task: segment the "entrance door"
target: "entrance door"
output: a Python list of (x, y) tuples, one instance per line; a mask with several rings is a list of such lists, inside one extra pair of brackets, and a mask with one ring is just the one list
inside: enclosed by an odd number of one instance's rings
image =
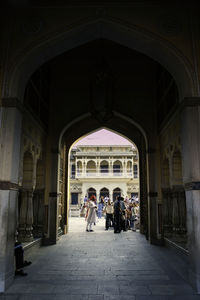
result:
[(100, 191), (100, 198), (103, 197), (109, 197), (109, 190), (106, 188), (102, 188)]
[(78, 193), (71, 193), (71, 204), (73, 205), (77, 205), (78, 203)]

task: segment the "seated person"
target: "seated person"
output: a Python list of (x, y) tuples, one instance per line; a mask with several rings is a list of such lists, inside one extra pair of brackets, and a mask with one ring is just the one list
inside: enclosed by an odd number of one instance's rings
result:
[(24, 261), (24, 252), (22, 244), (19, 242), (15, 242), (15, 250), (14, 248), (15, 258), (16, 266), (15, 275), (27, 276), (28, 274), (24, 272), (23, 267), (30, 265), (32, 263), (29, 261)]

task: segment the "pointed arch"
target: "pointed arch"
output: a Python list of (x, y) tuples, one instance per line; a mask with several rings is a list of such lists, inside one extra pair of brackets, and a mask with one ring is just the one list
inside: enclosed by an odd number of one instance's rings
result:
[(62, 29), (57, 28), (54, 33), (51, 34), (51, 38), (44, 40), (39, 40), (21, 51), (15, 59), (15, 63), (9, 71), (5, 80), (6, 91), (4, 89), (4, 97), (9, 96), (11, 97), (16, 96), (23, 99), (24, 92), (27, 81), (36, 69), (51, 59), (69, 50), (77, 47), (95, 39), (107, 39), (128, 47), (144, 54), (150, 57), (165, 67), (172, 75), (176, 81), (181, 99), (185, 96), (191, 96), (198, 92), (195, 83), (195, 79), (192, 73), (192, 67), (188, 60), (184, 56), (179, 49), (175, 48), (168, 40), (161, 38), (161, 36), (157, 34), (144, 29), (137, 25), (130, 24), (113, 19), (111, 20), (107, 19), (94, 19), (87, 22), (73, 24), (73, 28), (67, 31)]
[(89, 160), (87, 163), (86, 168), (86, 172), (88, 176), (93, 174), (93, 176), (95, 172), (96, 174), (96, 164), (94, 160)]

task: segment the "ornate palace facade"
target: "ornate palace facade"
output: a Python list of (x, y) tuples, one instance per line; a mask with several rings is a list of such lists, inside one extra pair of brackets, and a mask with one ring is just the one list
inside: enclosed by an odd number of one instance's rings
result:
[(102, 196), (107, 196), (114, 201), (118, 195), (131, 197), (139, 194), (138, 157), (137, 150), (130, 145), (108, 146), (90, 146), (80, 145), (77, 147), (72, 149), (71, 153), (70, 166), (71, 173), (70, 176), (70, 206), (79, 205), (82, 203), (85, 195), (89, 197), (93, 194), (97, 196), (97, 201)]

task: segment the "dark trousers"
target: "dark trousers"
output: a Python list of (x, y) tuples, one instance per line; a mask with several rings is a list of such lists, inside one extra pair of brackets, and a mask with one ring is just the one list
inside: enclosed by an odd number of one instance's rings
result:
[(122, 229), (123, 231), (127, 231), (127, 219), (122, 219)]
[(106, 229), (108, 229), (111, 225), (111, 221), (113, 225), (113, 214), (110, 214), (106, 213)]
[(15, 252), (16, 268), (17, 270), (22, 268), (24, 264), (24, 252), (23, 248), (21, 244), (17, 242), (16, 244), (15, 242)]
[(115, 213), (114, 218), (114, 233), (120, 233), (122, 229), (122, 225), (121, 214)]

